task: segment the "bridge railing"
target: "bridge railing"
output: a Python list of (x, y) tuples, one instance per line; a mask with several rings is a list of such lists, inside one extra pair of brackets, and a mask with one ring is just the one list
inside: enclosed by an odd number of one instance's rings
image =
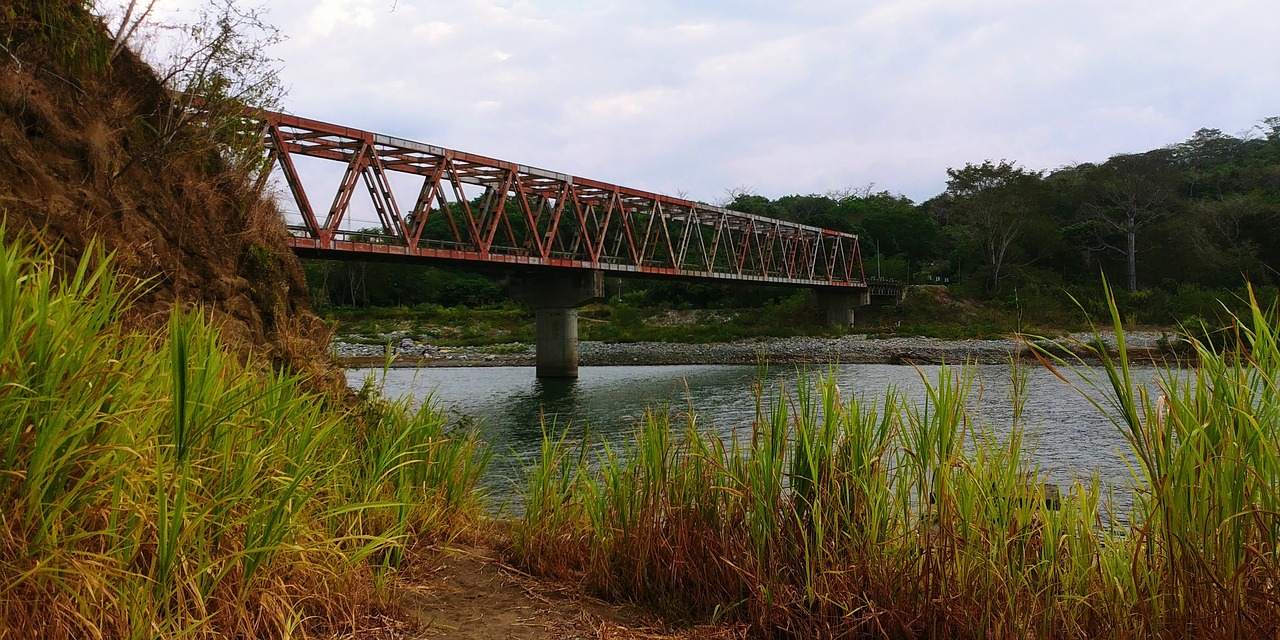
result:
[[(303, 223), (292, 228), (294, 248), (319, 252), (371, 253), (540, 266), (585, 268), (660, 276), (749, 280), (834, 287), (866, 287), (858, 236), (749, 214), (425, 144), (274, 112), (251, 112), (251, 118), (259, 127), (272, 164), (282, 175)], [(334, 193), (318, 194), (308, 189), (295, 157), (317, 158), (345, 164), (344, 174)], [(367, 193), (378, 220), (377, 232), (348, 229), (352, 200), (360, 190)], [(408, 174), (422, 178), (411, 192), (397, 193), (392, 187), (391, 174)], [(316, 208), (317, 194), (329, 200), (327, 209)]]
[(904, 285), (902, 281), (896, 279), (876, 277), (872, 276), (867, 278), (866, 285), (871, 295), (879, 297), (892, 297), (897, 298), (901, 296), (904, 289)]

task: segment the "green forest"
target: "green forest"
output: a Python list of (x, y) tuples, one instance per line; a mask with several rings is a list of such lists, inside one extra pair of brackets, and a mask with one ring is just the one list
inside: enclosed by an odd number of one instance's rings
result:
[[(1165, 326), (1213, 319), (1239, 302), (1245, 283), (1252, 283), (1264, 300), (1274, 300), (1280, 279), (1280, 117), (1268, 117), (1249, 131), (1234, 136), (1217, 129), (1200, 129), (1184, 141), (1142, 153), (1116, 155), (1104, 161), (1043, 170), (1028, 168), (1013, 160), (988, 160), (947, 169), (946, 190), (922, 203), (871, 187), (771, 199), (740, 188), (729, 193), (726, 208), (860, 235), (866, 275), (893, 278), (914, 285), (946, 285), (948, 296), (1000, 312), (1016, 309), (1043, 324), (1061, 324), (1079, 305), (1092, 312), (1101, 312), (1101, 280), (1104, 276), (1121, 294), (1120, 305), (1133, 322)], [(501, 304), (506, 300), (505, 275), (386, 264), (309, 261), (306, 266), (316, 305), (323, 310), (426, 305), (476, 307)], [(654, 308), (746, 308), (807, 295), (783, 289), (610, 279), (614, 302)]]

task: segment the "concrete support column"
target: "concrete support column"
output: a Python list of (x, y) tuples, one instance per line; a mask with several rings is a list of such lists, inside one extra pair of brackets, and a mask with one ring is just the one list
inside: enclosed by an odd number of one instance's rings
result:
[(577, 329), (578, 325), (577, 308), (543, 307), (536, 307), (536, 376), (540, 378), (578, 378), (578, 360)]
[(870, 293), (866, 289), (859, 291), (829, 290), (818, 290), (817, 295), (819, 307), (825, 312), (827, 323), (832, 326), (845, 327), (850, 326), (854, 323), (856, 307), (870, 304)]
[(577, 308), (604, 296), (603, 273), (598, 271), (524, 273), (511, 277), (512, 297), (535, 310), (536, 322), (536, 375), (540, 378), (574, 378), (578, 377)]

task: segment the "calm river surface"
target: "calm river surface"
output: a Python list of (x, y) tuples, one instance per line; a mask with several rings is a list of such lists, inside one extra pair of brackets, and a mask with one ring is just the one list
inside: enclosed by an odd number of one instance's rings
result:
[[(676, 412), (692, 408), (702, 428), (749, 434), (756, 410), (752, 388), (759, 375), (755, 366), (723, 365), (687, 365), (681, 366), (583, 367), (577, 380), (537, 380), (532, 367), (496, 367), (393, 369), (385, 373), (381, 370), (349, 370), (348, 382), (357, 388), (372, 375), (390, 399), (408, 394), (420, 401), (431, 396), (456, 420), (473, 420), (497, 452), (487, 484), (496, 496), (514, 495), (523, 465), (539, 452), (543, 420), (579, 439), (588, 427), (594, 436), (616, 446), (625, 441), (647, 408), (666, 405)], [(1027, 400), (1023, 418), (1033, 459), (1064, 489), (1075, 479), (1098, 473), (1104, 485), (1113, 487), (1122, 511), (1129, 501), (1130, 472), (1121, 454), (1129, 446), (1110, 420), (1073, 389), (1041, 367), (1027, 365)], [(869, 401), (880, 401), (891, 386), (915, 405), (923, 402), (925, 391), (921, 376), (936, 380), (938, 366), (868, 365), (842, 365), (834, 370), (844, 399), (854, 394)], [(1007, 430), (1013, 412), (1009, 399), (1009, 365), (976, 366), (978, 377), (972, 404), (980, 420), (998, 432)], [(768, 372), (765, 389), (774, 395), (783, 386), (794, 391), (799, 375), (794, 367), (773, 367)], [(1134, 379), (1153, 387), (1156, 369), (1135, 367)]]

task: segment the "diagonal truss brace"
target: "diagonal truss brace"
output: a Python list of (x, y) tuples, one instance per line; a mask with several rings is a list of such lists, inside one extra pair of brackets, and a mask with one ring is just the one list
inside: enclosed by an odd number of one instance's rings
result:
[[(246, 115), (260, 131), (270, 160), (286, 183), (301, 224), (292, 227), (292, 244), (299, 250), (382, 254), (524, 265), (593, 269), (640, 275), (798, 284), (812, 286), (866, 288), (866, 283), (857, 236), (727, 209), (279, 113), (252, 111)], [(317, 216), (294, 157), (310, 157), (345, 163), (345, 172), (322, 222)], [(358, 184), (362, 182), (382, 232), (373, 239), (348, 228)], [(413, 174), (421, 179), (408, 214), (402, 215), (389, 173)]]

